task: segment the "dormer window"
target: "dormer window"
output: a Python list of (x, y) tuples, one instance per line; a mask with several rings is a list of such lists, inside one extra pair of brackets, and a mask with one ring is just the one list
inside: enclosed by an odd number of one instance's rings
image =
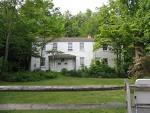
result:
[(68, 51), (72, 51), (73, 50), (72, 45), (72, 43), (70, 41), (68, 44)]
[(57, 50), (57, 43), (53, 43), (53, 50)]

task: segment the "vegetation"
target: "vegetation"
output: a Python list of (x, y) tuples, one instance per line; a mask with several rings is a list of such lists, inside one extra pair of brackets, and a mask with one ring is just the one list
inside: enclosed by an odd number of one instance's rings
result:
[(58, 74), (59, 73), (53, 72), (45, 72), (39, 71), (41, 72), (23, 72), (9, 73), (2, 73), (4, 74), (0, 76), (0, 80), (1, 80), (8, 82), (23, 82), (34, 81), (38, 81), (48, 79), (56, 78)]
[(19, 111), (21, 110), (17, 111), (1, 111), (1, 113), (124, 113), (127, 111), (124, 109), (103, 109), (97, 110), (99, 109), (93, 110), (89, 109), (87, 110), (41, 110), (35, 111), (37, 110), (31, 111), (32, 110), (28, 111), (30, 110), (26, 111)]
[[(61, 104), (67, 104), (72, 103), (77, 104), (82, 103), (87, 104), (92, 103), (90, 104), (113, 102), (125, 102), (125, 98), (124, 91), (122, 90), (120, 91), (106, 91), (102, 92), (100, 91), (76, 92), (1, 92), (0, 95), (1, 100), (0, 103), (42, 103)], [(111, 79), (91, 78), (87, 78), (69, 77), (60, 76), (55, 79), (41, 81), (33, 82), (0, 82), (0, 85), (46, 85), (58, 85), (62, 86), (63, 85), (67, 86), (74, 85), (124, 85), (124, 80), (122, 79)], [(125, 109), (103, 109), (98, 110), (98, 109), (93, 110), (95, 109), (91, 110), (90, 109), (90, 113), (96, 113), (101, 111), (103, 112), (114, 113), (112, 112), (119, 113), (124, 113)], [(10, 111), (15, 113), (20, 112), (28, 112), (32, 113), (37, 112), (48, 112), (52, 113), (59, 112), (59, 110), (51, 110), (47, 111), (46, 110), (42, 111)], [(64, 113), (68, 113), (81, 112), (81, 113), (88, 112), (87, 110), (61, 110), (60, 112)], [(132, 82), (134, 81), (129, 81)]]
[[(115, 0), (117, 1), (110, 0), (109, 5), (101, 7), (98, 13), (99, 13), (99, 21), (100, 19), (99, 26), (99, 33), (96, 38), (97, 45), (95, 46), (99, 47), (104, 44), (107, 44), (112, 46), (113, 47), (112, 51), (113, 50), (117, 57), (116, 62), (117, 66), (116, 68), (117, 72), (121, 73), (128, 70), (129, 65), (130, 65), (134, 62), (135, 62), (133, 68), (138, 64), (137, 60), (138, 60), (146, 55), (146, 49), (149, 45), (150, 41), (150, 34), (149, 29), (150, 31), (150, 26), (149, 22), (150, 18), (149, 12), (150, 6), (150, 2), (149, 0), (145, 0), (144, 2), (141, 0)], [(133, 73), (134, 76), (137, 73)]]
[[(32, 51), (32, 43), (37, 39), (35, 38), (39, 37), (43, 39), (43, 42), (45, 38), (50, 37), (50, 41), (56, 37), (60, 36), (63, 32), (63, 24), (61, 15), (58, 9), (53, 8), (53, 5), (54, 6), (52, 2), (48, 0), (42, 1), (44, 0), (26, 0), (25, 3), (24, 3), (19, 0), (1, 0), (0, 3), (0, 52), (0, 56), (3, 60), (1, 65), (1, 73), (4, 72), (9, 71), (28, 70), (29, 68), (31, 55), (35, 55)], [(44, 42), (40, 44), (40, 47), (43, 48), (45, 42)]]
[(124, 74), (125, 75), (118, 73), (120, 74), (116, 73), (115, 69), (110, 67), (106, 64), (103, 63), (98, 60), (96, 61), (94, 61), (89, 68), (85, 67), (82, 68), (82, 69), (75, 71), (77, 70), (73, 70), (69, 71), (67, 69), (63, 69), (62, 72), (62, 74), (66, 76), (79, 77), (89, 77), (93, 78), (91, 77), (96, 78), (119, 78), (124, 77), (124, 78), (128, 76)]
[[(32, 45), (33, 44), (39, 46), (40, 50), (43, 50), (47, 41), (51, 41), (56, 38), (63, 36), (70, 37), (84, 37), (90, 35), (96, 40), (95, 50), (103, 45), (110, 45), (112, 50), (116, 56), (116, 65), (115, 69), (118, 74), (127, 74), (129, 71), (131, 75), (135, 75), (135, 77), (140, 77), (144, 74), (140, 72), (139, 68), (145, 70), (142, 66), (144, 62), (140, 59), (145, 59), (144, 57), (148, 56), (150, 52), (150, 26), (149, 22), (150, 18), (150, 0), (109, 0), (109, 4), (101, 6), (95, 13), (88, 9), (85, 13), (80, 12), (79, 14), (75, 15), (71, 15), (69, 11), (62, 15), (58, 8), (54, 8), (52, 1), (46, 0), (27, 0), (23, 2), (19, 0), (1, 0), (0, 3), (0, 67), (0, 73), (12, 72), (23, 71), (29, 70), (30, 64), (31, 56), (39, 57), (43, 57), (42, 52), (37, 52)], [(41, 43), (36, 43), (37, 38), (41, 38)], [(149, 72), (143, 72), (145, 73), (149, 75)]]

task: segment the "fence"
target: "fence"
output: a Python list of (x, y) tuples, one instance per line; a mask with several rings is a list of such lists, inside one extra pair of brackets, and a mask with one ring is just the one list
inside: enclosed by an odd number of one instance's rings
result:
[[(110, 86), (104, 85), (106, 86), (0, 86), (0, 92), (25, 92), (23, 91), (30, 92), (61, 92), (78, 91), (105, 91), (120, 90), (124, 89), (124, 86)], [(124, 104), (112, 103), (107, 103), (105, 104), (0, 104), (0, 110), (27, 110), (48, 109), (87, 109), (104, 108), (117, 108), (124, 107)]]
[(130, 90), (149, 90), (150, 92), (150, 86), (148, 85), (141, 86), (129, 85), (127, 81), (125, 82), (125, 86), (112, 86), (108, 85), (100, 86), (0, 86), (0, 92), (6, 92), (4, 91), (11, 92), (25, 92), (23, 91), (30, 92), (59, 92), (80, 91), (104, 91), (121, 90), (126, 89), (126, 104), (127, 105), (122, 104), (118, 104), (116, 107), (117, 102), (114, 106), (114, 103), (104, 104), (0, 104), (0, 110), (14, 110), (20, 109), (25, 110), (50, 109), (85, 109), (106, 108), (107, 108), (125, 107), (126, 106), (127, 108), (128, 113), (133, 113), (132, 110), (131, 97), (130, 93), (131, 94)]

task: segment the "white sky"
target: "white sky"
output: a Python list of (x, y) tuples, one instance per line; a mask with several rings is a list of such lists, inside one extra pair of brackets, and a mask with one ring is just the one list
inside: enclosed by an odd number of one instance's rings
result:
[(87, 8), (88, 9), (91, 9), (92, 11), (96, 11), (96, 7), (101, 7), (102, 5), (107, 3), (109, 1), (107, 0), (53, 0), (54, 6), (56, 7), (60, 7), (60, 11), (63, 13), (67, 10), (68, 10), (72, 13), (70, 14), (76, 14), (80, 12), (80, 11), (85, 12)]

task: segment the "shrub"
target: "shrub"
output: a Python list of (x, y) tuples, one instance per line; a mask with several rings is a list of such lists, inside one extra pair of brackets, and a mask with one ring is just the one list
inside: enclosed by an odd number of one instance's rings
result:
[(38, 81), (48, 79), (56, 78), (58, 74), (59, 73), (51, 72), (45, 72), (39, 71), (41, 72), (23, 72), (9, 73), (4, 73), (0, 78), (1, 80), (9, 82), (21, 82), (34, 81)]
[(64, 67), (61, 71), (62, 74), (65, 75), (67, 74), (68, 70), (65, 68)]
[(92, 77), (96, 77), (109, 78), (113, 78), (117, 77), (117, 75), (114, 69), (105, 64), (100, 63), (102, 62), (96, 61), (97, 62), (93, 63), (89, 69), (89, 75)]
[(115, 69), (112, 68), (107, 65), (102, 63), (98, 61), (96, 61), (89, 67), (91, 68), (87, 68), (85, 67), (81, 69), (76, 71), (77, 70), (73, 70), (69, 71), (66, 69), (64, 69), (61, 71), (63, 75), (67, 76), (78, 77), (94, 77), (109, 78), (124, 77), (124, 75), (121, 75), (121, 76), (116, 73)]

